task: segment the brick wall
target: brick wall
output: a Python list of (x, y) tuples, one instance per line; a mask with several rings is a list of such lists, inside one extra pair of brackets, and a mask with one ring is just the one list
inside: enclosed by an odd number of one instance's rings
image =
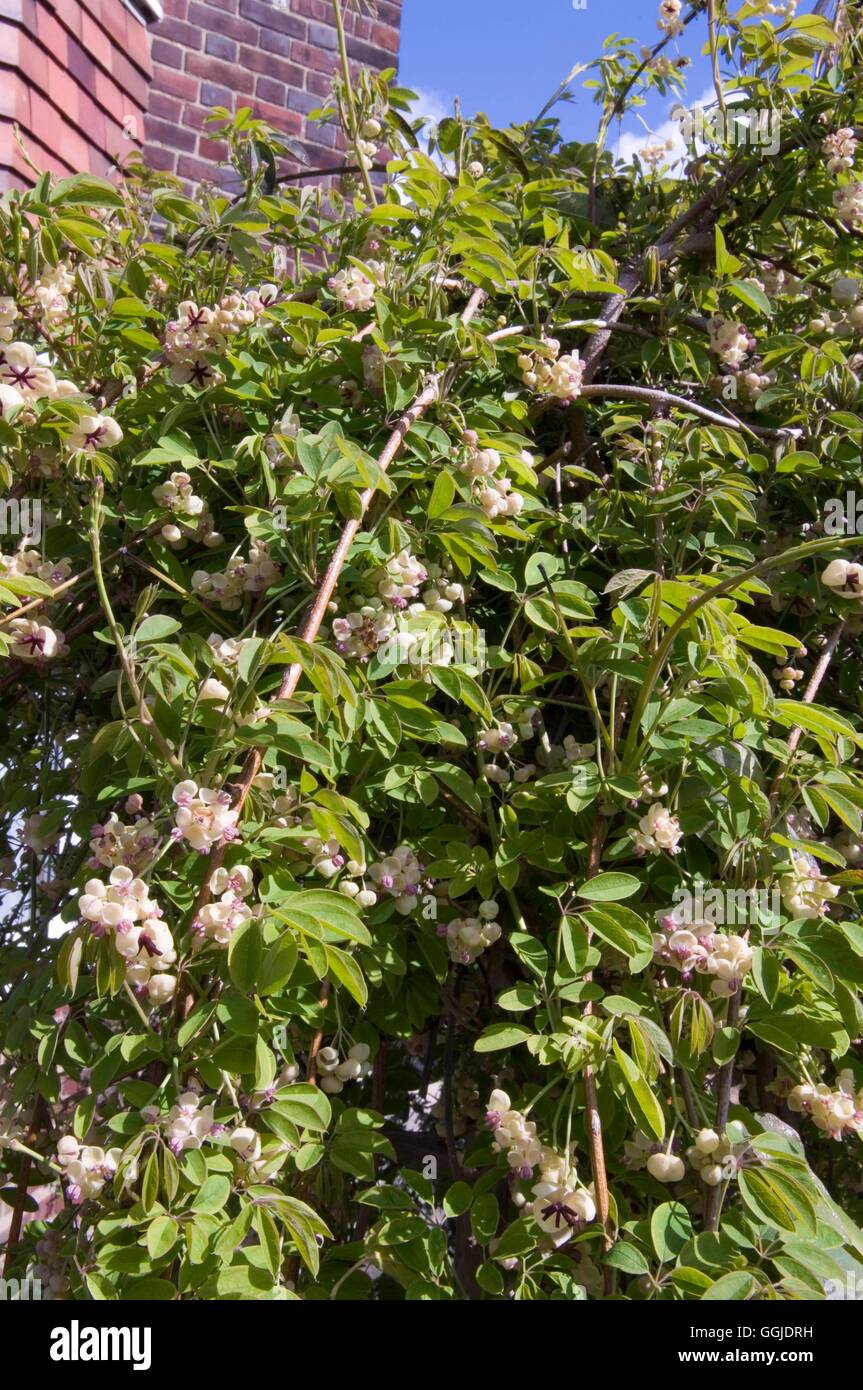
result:
[(78, 172), (108, 173), (114, 158), (127, 156), (141, 138), (152, 71), (147, 27), (121, 0), (0, 0), (0, 189), (31, 184), (35, 176), (20, 151), (13, 132), (16, 122), (30, 157), (38, 169), (62, 175)]
[[(255, 115), (303, 143), (313, 167), (328, 167), (341, 161), (339, 134), (334, 126), (322, 127), (306, 120), (309, 112), (323, 104), (330, 90), (331, 75), (338, 63), (337, 40), (330, 0), (164, 0), (165, 18), (151, 26), (153, 75), (146, 126), (146, 158), (149, 163), (193, 183), (204, 178), (224, 182), (228, 172), (217, 168), (226, 151), (205, 129), (205, 117), (213, 106), (251, 107)], [(348, 55), (357, 66), (378, 69), (397, 66), (402, 0), (376, 0), (374, 16), (351, 7), (346, 16)]]

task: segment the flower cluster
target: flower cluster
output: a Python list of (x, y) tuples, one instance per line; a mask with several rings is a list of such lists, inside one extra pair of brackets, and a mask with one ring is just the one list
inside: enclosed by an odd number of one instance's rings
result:
[(196, 782), (190, 779), (177, 784), (173, 790), (172, 797), (178, 809), (175, 814), (175, 827), (171, 838), (186, 840), (199, 853), (207, 853), (219, 842), (229, 842), (237, 838), (239, 833), (236, 827), (238, 812), (232, 808), (230, 795), (225, 791), (218, 792), (198, 786)]
[(229, 869), (218, 867), (210, 877), (208, 887), (213, 899), (201, 908), (192, 927), (199, 936), (214, 941), (218, 946), (226, 947), (235, 931), (251, 919), (254, 910), (244, 901), (253, 892), (253, 875), (250, 867), (240, 864)]
[(371, 117), (362, 124), (358, 137), (355, 142), (357, 161), (364, 169), (371, 169), (382, 131), (381, 122), (375, 117)]
[[(364, 877), (367, 872), (367, 865), (363, 862), (346, 858), (342, 851), (339, 841), (334, 838), (323, 840), (318, 834), (309, 834), (303, 841), (303, 846), (312, 855), (312, 866), (321, 877), (331, 880), (341, 873), (344, 875), (338, 885), (338, 889), (343, 895), (351, 897), (362, 907), (373, 907), (377, 901), (377, 894), (365, 886)], [(304, 818), (304, 824), (313, 825), (311, 814)]]
[[(521, 494), (512, 490), (511, 479), (499, 474), (502, 462), (499, 452), (493, 448), (481, 449), (476, 431), (465, 430), (461, 439), (467, 451), (459, 465), (460, 471), (477, 487), (477, 499), (488, 519), (492, 520), (499, 516), (517, 516), (523, 510), (524, 500)], [(522, 460), (529, 465), (534, 461), (526, 451)]]
[(27, 663), (42, 663), (67, 656), (69, 650), (63, 633), (35, 619), (17, 618), (9, 622), (10, 655), (18, 660)]
[(368, 261), (364, 270), (354, 265), (343, 269), (328, 279), (328, 286), (337, 299), (347, 311), (369, 311), (374, 308), (375, 295), (383, 280), (384, 266), (378, 262)]
[(629, 832), (634, 844), (635, 853), (641, 856), (647, 853), (657, 855), (664, 851), (674, 855), (680, 852), (679, 842), (682, 838), (682, 831), (678, 820), (661, 803), (657, 802), (650, 806), (647, 815), (639, 820), (638, 828)]
[[(452, 646), (441, 640), (436, 640), (434, 653), (427, 652), (427, 629), (411, 627), (409, 621), (430, 614), (445, 614), (465, 598), (463, 584), (454, 581), (439, 565), (428, 566), (405, 548), (369, 577), (376, 591), (368, 596), (359, 593), (349, 601), (357, 605), (343, 617), (335, 618), (331, 628), (338, 653), (364, 661), (384, 647), (396, 663), (447, 664), (452, 657)], [(408, 625), (400, 624), (395, 614), (404, 614)], [(436, 632), (434, 637), (442, 638), (444, 633)]]
[(543, 1159), (543, 1147), (539, 1140), (535, 1123), (529, 1120), (519, 1111), (513, 1108), (508, 1093), (495, 1088), (491, 1094), (488, 1109), (485, 1116), (485, 1123), (491, 1131), (495, 1149), (505, 1153), (509, 1165), (521, 1178), (531, 1178), (534, 1169)]
[(506, 1091), (495, 1089), (491, 1095), (485, 1121), (492, 1134), (495, 1149), (506, 1154), (508, 1165), (524, 1180), (531, 1179), (535, 1167), (540, 1166), (539, 1178), (532, 1188), (533, 1197), (532, 1216), (544, 1234), (551, 1236), (555, 1245), (561, 1244), (596, 1216), (596, 1207), (591, 1191), (579, 1185), (572, 1155), (562, 1155), (540, 1143), (535, 1124), (514, 1108)]
[(844, 1069), (837, 1078), (838, 1086), (834, 1089), (823, 1083), (816, 1085), (802, 1083), (793, 1088), (787, 1099), (788, 1108), (793, 1112), (808, 1115), (816, 1126), (835, 1140), (840, 1141), (850, 1133), (863, 1134), (863, 1088), (857, 1088), (851, 1069)]
[(113, 811), (104, 822), (92, 825), (89, 848), (91, 857), (87, 862), (90, 868), (125, 866), (131, 870), (140, 870), (149, 860), (158, 842), (158, 833), (152, 822), (143, 816), (131, 824), (124, 824)]
[(674, 141), (669, 138), (664, 140), (657, 138), (641, 147), (638, 152), (639, 158), (653, 170), (663, 163), (674, 148)]
[(72, 1135), (64, 1135), (57, 1143), (57, 1159), (64, 1172), (64, 1177), (67, 1184), (67, 1197), (72, 1204), (77, 1205), (86, 1200), (98, 1197), (107, 1181), (114, 1179), (123, 1151), (117, 1147), (106, 1151), (100, 1147), (82, 1144)]
[(171, 1109), (163, 1122), (163, 1128), (171, 1151), (178, 1156), (187, 1150), (200, 1148), (205, 1140), (220, 1132), (220, 1127), (215, 1124), (213, 1104), (201, 1105), (201, 1097), (194, 1091), (187, 1091), (180, 1095), (178, 1101)]
[(359, 1043), (352, 1045), (343, 1061), (337, 1049), (331, 1046), (326, 1046), (320, 1049), (315, 1060), (315, 1066), (320, 1079), (321, 1089), (330, 1094), (339, 1094), (347, 1081), (363, 1079), (371, 1072), (372, 1068), (369, 1061), (370, 1049), (366, 1044)]
[(692, 1167), (698, 1174), (704, 1184), (710, 1187), (717, 1186), (723, 1181), (736, 1175), (737, 1167), (734, 1155), (735, 1147), (726, 1135), (721, 1136), (712, 1129), (702, 1129), (696, 1136), (694, 1143), (686, 1152), (686, 1157)]
[(796, 854), (792, 856), (792, 869), (779, 878), (779, 887), (784, 907), (794, 919), (807, 919), (823, 917), (827, 914), (830, 902), (839, 895), (840, 888), (829, 881), (812, 858), (808, 855)]
[(165, 355), (171, 366), (171, 378), (178, 384), (189, 384), (199, 389), (219, 384), (223, 379), (223, 374), (207, 360), (206, 354), (221, 354), (226, 350), (228, 341), (256, 321), (277, 298), (278, 290), (275, 285), (267, 284), (243, 295), (231, 294), (223, 298), (215, 308), (199, 306), (193, 301), (183, 301), (178, 305), (176, 318), (167, 324), (165, 339)]
[(799, 668), (787, 665), (783, 666), (777, 666), (773, 671), (773, 677), (778, 682), (780, 689), (786, 692), (793, 692), (795, 685), (804, 677), (804, 672)]
[(417, 596), (423, 583), (428, 579), (428, 573), (423, 563), (408, 550), (404, 548), (400, 553), (388, 561), (378, 582), (377, 589), (379, 596), (394, 609), (402, 609), (408, 606), (408, 600)]
[(541, 347), (531, 353), (520, 353), (517, 359), (524, 385), (540, 394), (552, 396), (561, 401), (575, 400), (581, 394), (584, 366), (577, 351), (560, 356), (560, 343), (555, 339), (545, 337), (542, 341)]
[(669, 37), (675, 37), (683, 33), (684, 26), (681, 19), (682, 5), (681, 0), (661, 0), (659, 7), (659, 16), (657, 20), (657, 27)]
[(7, 296), (0, 296), (0, 342), (11, 342), (14, 334), (13, 326), (18, 317), (18, 308), (14, 299)]
[(349, 611), (346, 616), (333, 620), (332, 629), (336, 649), (340, 654), (352, 657), (360, 661), (366, 661), (393, 637), (398, 628), (393, 612), (378, 597), (373, 597), (362, 603), (361, 607)]
[(33, 285), (33, 292), (41, 310), (41, 318), (44, 325), (50, 329), (55, 328), (63, 322), (69, 313), (68, 297), (74, 286), (74, 277), (66, 263), (60, 262), (55, 266), (44, 269)]
[(725, 934), (715, 931), (714, 924), (704, 921), (681, 925), (674, 913), (668, 913), (660, 918), (661, 931), (653, 934), (654, 962), (678, 970), (684, 983), (689, 982), (693, 973), (712, 976), (711, 991), (715, 996), (726, 997), (737, 993), (743, 980), (752, 967), (753, 954), (746, 937), (731, 933)]
[(406, 844), (401, 844), (388, 856), (379, 862), (371, 865), (369, 875), (378, 889), (395, 899), (396, 909), (403, 915), (407, 915), (415, 908), (425, 870), (411, 848)]
[(745, 358), (755, 350), (756, 340), (749, 332), (746, 325), (728, 320), (715, 314), (708, 322), (709, 348), (724, 363), (735, 370), (741, 365)]
[(257, 595), (264, 592), (280, 577), (281, 569), (271, 557), (266, 543), (253, 538), (250, 543), (249, 558), (245, 561), (239, 556), (232, 556), (224, 572), (195, 571), (192, 576), (191, 588), (203, 601), (217, 603), (225, 611), (236, 611), (241, 608), (245, 594)]
[(454, 919), (445, 925), (441, 924), (437, 929), (439, 935), (445, 936), (451, 960), (456, 964), (471, 965), (483, 952), (501, 937), (501, 926), (496, 920), (499, 910), (498, 904), (492, 900), (485, 900), (480, 903), (477, 916), (463, 919)]
[(44, 398), (60, 399), (81, 394), (71, 381), (57, 379), (53, 371), (39, 360), (36, 350), (29, 344), (19, 341), (13, 341), (0, 348), (0, 385), (6, 389), (3, 399), (3, 414), (6, 415), (9, 408)]
[(647, 1170), (654, 1179), (662, 1183), (671, 1184), (681, 1181), (685, 1174), (685, 1164), (675, 1151), (679, 1146), (679, 1141), (672, 1139), (665, 1147), (640, 1131), (636, 1131), (632, 1139), (624, 1141), (623, 1148), (624, 1162), (627, 1168), (636, 1171)]
[(848, 599), (863, 600), (863, 565), (838, 559), (831, 562), (822, 573), (821, 582), (832, 591), (835, 596)]
[(60, 838), (60, 831), (48, 822), (48, 828), (43, 829), (47, 821), (47, 817), (37, 812), (25, 818), (22, 827), (22, 841), (32, 852), (40, 854), (49, 852), (57, 843)]
[[(156, 485), (152, 491), (154, 501), (177, 516), (177, 521), (165, 524), (161, 529), (162, 538), (173, 548), (180, 548), (190, 539), (195, 539), (211, 549), (223, 543), (224, 538), (215, 528), (215, 523), (206, 500), (195, 494), (189, 474), (181, 471), (174, 471), (166, 482)], [(195, 518), (194, 525), (182, 518)]]
[(176, 979), (166, 971), (177, 959), (171, 932), (162, 920), (162, 908), (150, 897), (147, 884), (123, 864), (112, 869), (107, 885), (98, 879), (88, 880), (78, 902), (79, 911), (96, 936), (111, 931), (117, 952), (126, 962), (126, 977), (129, 984), (147, 994), (152, 1004), (161, 1005), (172, 999), (176, 989)]
[(822, 151), (826, 157), (826, 168), (830, 174), (835, 175), (848, 171), (853, 167), (857, 145), (857, 141), (853, 129), (844, 127), (826, 135), (822, 143)]
[(30, 538), (25, 538), (18, 550), (8, 556), (0, 554), (0, 575), (19, 577), (36, 577), (44, 582), (55, 586), (64, 582), (72, 573), (72, 563), (67, 557), (56, 561), (48, 560), (43, 561), (39, 551), (31, 548)]
[(518, 740), (518, 735), (512, 723), (504, 722), (493, 728), (481, 729), (477, 735), (476, 746), (480, 751), (495, 754), (502, 751), (508, 751)]

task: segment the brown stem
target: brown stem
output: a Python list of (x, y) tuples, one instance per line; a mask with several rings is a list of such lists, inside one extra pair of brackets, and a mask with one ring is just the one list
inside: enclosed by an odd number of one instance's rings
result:
[[(828, 669), (830, 663), (845, 629), (846, 619), (841, 619), (831, 633), (813, 672), (802, 699), (802, 703), (808, 704), (813, 702)], [(790, 732), (787, 742), (786, 760), (777, 772), (772, 785), (769, 799), (771, 816), (775, 814), (783, 781), (796, 751), (803, 731), (800, 726), (795, 726)]]
[[(4, 1267), (4, 1278), (10, 1274), (15, 1252), (20, 1239), (33, 1160), (30, 1154), (24, 1153), (22, 1157), (6, 1248)], [(29, 1148), (33, 1148), (39, 1139), (40, 1133), (47, 1117), (47, 1106), (41, 1094), (35, 1104), (30, 1124), (24, 1141)]]
[(581, 397), (585, 399), (600, 398), (605, 396), (622, 400), (640, 401), (653, 406), (668, 406), (678, 408), (707, 421), (730, 429), (766, 438), (788, 438), (796, 433), (790, 429), (773, 429), (749, 424), (738, 420), (733, 416), (717, 412), (681, 396), (662, 390), (626, 384), (601, 383), (582, 385)]
[[(733, 1057), (720, 1068), (718, 1080), (715, 1130), (722, 1137), (727, 1126), (734, 1061)], [(718, 1185), (707, 1189), (704, 1210), (704, 1231), (717, 1231), (721, 1206), (722, 1185)], [(742, 987), (741, 982), (736, 993), (730, 996), (727, 1017), (727, 1026), (734, 1028), (738, 1025)]]
[[(610, 1202), (601, 1119), (599, 1111), (595, 1072), (591, 1063), (584, 1067), (584, 1086), (588, 1139), (597, 1209), (604, 1234), (604, 1247), (607, 1252), (613, 1242), (610, 1226)], [(586, 879), (594, 877), (599, 870), (603, 845), (607, 828), (606, 823), (600, 816), (594, 822), (590, 845)], [(592, 1016), (592, 1002), (588, 1001), (584, 1010), (584, 1017)], [(585, 976), (585, 982), (591, 982), (594, 974), (591, 970)], [(587, 926), (587, 940), (590, 945), (592, 932)]]
[[(323, 1025), (316, 1031), (309, 1049), (307, 1069), (307, 1082), (313, 1085), (317, 1084), (316, 1058), (322, 1044), (324, 1033)], [(328, 1005), (330, 992), (330, 979), (325, 979), (322, 984), (319, 1000), (321, 1010), (325, 1013)]]

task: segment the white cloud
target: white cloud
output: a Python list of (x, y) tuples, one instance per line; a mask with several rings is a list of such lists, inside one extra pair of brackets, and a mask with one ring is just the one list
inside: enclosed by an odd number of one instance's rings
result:
[[(623, 132), (614, 147), (615, 158), (625, 164), (631, 164), (634, 156), (646, 147), (668, 140), (673, 143), (663, 164), (673, 166), (687, 158), (687, 147), (681, 133), (681, 122), (670, 117), (653, 131)], [(716, 101), (714, 88), (710, 85), (693, 104), (706, 108)], [(675, 99), (672, 109), (686, 104), (680, 99)]]
[(427, 122), (424, 134), (428, 135), (429, 125), (436, 126), (441, 120), (453, 114), (453, 99), (435, 89), (415, 88), (416, 99), (411, 108), (411, 114), (413, 118), (424, 117)]

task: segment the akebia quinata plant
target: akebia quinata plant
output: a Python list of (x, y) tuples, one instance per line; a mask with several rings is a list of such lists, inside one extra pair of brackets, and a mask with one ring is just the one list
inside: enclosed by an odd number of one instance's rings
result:
[[(600, 109), (596, 144), (562, 141), (552, 104), (530, 125), (447, 118), (425, 142), (393, 77), (337, 82), (329, 115), (343, 123), (353, 174), (322, 190), (286, 171), (279, 137), (243, 112), (215, 121), (234, 154), (238, 191), (190, 196), (140, 167), (113, 183), (47, 176), (0, 201), (0, 436), (5, 497), (42, 522), (1, 547), (3, 929), (0, 939), (0, 1138), (6, 1275), (34, 1275), (57, 1299), (816, 1300), (862, 1267), (863, 720), (860, 709), (863, 567), (852, 507), (845, 529), (823, 522), (860, 482), (863, 299), (863, 40), (854, 6), (839, 25), (778, 6), (687, 8), (667, 2), (651, 50), (615, 37), (585, 77)], [(608, 151), (617, 121), (650, 88), (679, 96), (678, 32), (691, 21), (712, 45), (725, 138), (691, 149), (683, 178), (654, 150), (623, 166)], [(734, 108), (769, 113), (782, 137), (774, 154), (735, 133)]]

